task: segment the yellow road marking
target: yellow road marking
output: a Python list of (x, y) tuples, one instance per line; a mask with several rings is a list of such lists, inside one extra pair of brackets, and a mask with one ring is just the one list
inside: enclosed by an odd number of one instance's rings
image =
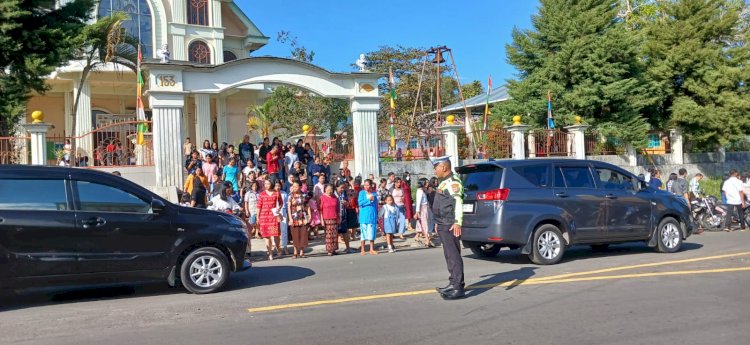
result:
[(602, 269), (564, 274), (550, 276), (539, 278), (533, 278), (533, 280), (549, 280), (572, 277), (595, 274), (602, 273), (606, 273), (625, 270), (650, 267), (655, 267), (667, 265), (680, 264), (703, 261), (722, 259), (750, 255), (750, 251), (746, 252), (740, 252), (736, 253), (686, 259), (666, 261), (661, 262), (641, 264), (625, 266), (620, 266)]
[[(619, 271), (638, 268), (653, 267), (702, 261), (723, 259), (741, 256), (750, 255), (750, 251), (738, 253), (727, 254), (680, 260), (675, 260), (635, 265), (614, 267), (588, 271), (562, 274), (546, 277), (507, 281), (502, 283), (467, 286), (466, 290), (483, 289), (490, 289), (496, 287), (503, 287), (525, 285), (534, 285), (604, 280), (644, 278), (649, 277), (719, 273), (750, 271), (750, 267), (720, 268), (714, 269), (660, 272), (642, 273), (589, 277), (577, 277), (579, 276)], [(297, 303), (284, 304), (254, 308), (249, 308), (248, 312), (255, 313), (288, 309), (310, 307), (325, 305), (376, 300), (401, 297), (425, 295), (435, 293), (434, 289), (422, 290), (343, 298)]]

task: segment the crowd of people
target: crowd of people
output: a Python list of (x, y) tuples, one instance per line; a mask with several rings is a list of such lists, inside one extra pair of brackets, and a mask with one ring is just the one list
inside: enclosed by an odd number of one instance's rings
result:
[[(731, 227), (732, 220), (736, 217), (740, 226), (740, 230), (744, 231), (747, 227), (745, 213), (747, 207), (750, 203), (750, 172), (746, 172), (742, 175), (737, 169), (732, 169), (723, 179), (719, 188), (722, 202), (726, 206), (730, 216), (726, 217), (723, 226), (723, 230), (729, 232), (734, 230)], [(650, 168), (641, 178), (653, 187), (657, 189), (662, 189), (672, 193), (679, 197), (683, 198), (688, 204), (700, 198), (705, 197), (701, 182), (704, 178), (703, 173), (696, 173), (691, 179), (686, 168), (679, 169), (677, 173), (671, 173), (665, 183), (661, 181), (661, 173), (658, 169)]]
[(417, 181), (416, 199), (412, 200), (412, 180), (408, 172), (398, 177), (394, 172), (377, 181), (373, 175), (366, 177), (354, 176), (345, 161), (337, 172), (331, 170), (330, 160), (323, 151), (316, 152), (309, 144), (300, 140), (296, 143), (284, 143), (277, 138), (253, 145), (246, 135), (236, 149), (233, 145), (204, 142), (198, 150), (188, 137), (184, 144), (186, 177), (180, 201), (183, 206), (204, 208), (236, 214), (247, 222), (250, 238), (264, 239), (269, 260), (289, 255), (293, 258), (304, 258), (310, 240), (324, 238), (328, 256), (357, 252), (353, 243), (359, 240), (359, 253), (377, 255), (374, 242), (378, 236), (384, 237), (388, 252), (395, 252), (394, 238), (403, 239), (408, 230), (416, 232), (416, 240), (426, 247), (433, 247), (433, 238), (436, 232), (432, 213), (429, 206), (437, 184), (437, 179), (428, 180), (424, 178)]

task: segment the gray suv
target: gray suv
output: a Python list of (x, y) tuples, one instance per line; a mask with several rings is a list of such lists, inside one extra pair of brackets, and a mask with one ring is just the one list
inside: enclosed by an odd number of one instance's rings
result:
[(462, 206), (464, 214), (462, 240), (465, 247), (470, 248), (476, 256), (494, 257), (502, 247), (520, 248), (522, 254), (527, 254), (533, 263), (544, 265), (560, 262), (567, 247), (577, 244), (591, 245), (595, 249), (605, 249), (609, 244), (638, 241), (646, 242), (660, 252), (676, 252), (695, 228), (686, 202), (670, 193), (652, 188), (632, 174), (613, 165), (597, 161), (562, 159), (533, 159), (529, 160), (506, 160), (467, 165), (456, 169), (464, 182), (466, 196)]

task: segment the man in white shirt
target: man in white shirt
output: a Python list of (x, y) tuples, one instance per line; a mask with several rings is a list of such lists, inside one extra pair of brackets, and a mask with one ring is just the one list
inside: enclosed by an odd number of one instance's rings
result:
[(732, 231), (730, 227), (733, 214), (735, 210), (739, 220), (742, 232), (746, 229), (746, 225), (744, 211), (745, 206), (744, 183), (738, 178), (739, 174), (737, 170), (733, 169), (730, 172), (730, 177), (723, 185), (722, 190), (725, 194), (727, 199), (728, 211), (727, 217), (725, 218), (724, 231)]
[(286, 169), (287, 174), (289, 174), (293, 171), (294, 163), (300, 160), (296, 152), (293, 148), (292, 148), (287, 151), (287, 152), (284, 157), (284, 161)]

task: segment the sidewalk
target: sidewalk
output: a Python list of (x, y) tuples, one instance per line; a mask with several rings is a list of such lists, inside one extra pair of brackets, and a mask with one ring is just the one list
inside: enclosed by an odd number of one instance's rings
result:
[[(394, 240), (395, 249), (435, 249), (426, 247), (421, 243), (414, 239), (415, 233), (412, 231), (406, 233), (403, 241), (397, 237)], [(307, 249), (305, 251), (305, 256), (326, 256), (325, 239), (322, 231), (315, 240), (309, 241)], [(264, 240), (252, 238), (251, 241), (252, 254), (250, 258), (252, 262), (267, 261), (268, 259)], [(380, 251), (381, 253), (387, 249), (384, 236), (381, 235), (376, 238), (375, 244), (376, 250)], [(351, 248), (359, 251), (360, 243), (359, 238), (349, 244)], [(279, 259), (290, 258), (294, 247), (290, 244), (287, 248), (288, 255)], [(345, 245), (339, 240), (339, 248), (338, 252), (340, 255), (344, 254)], [(432, 237), (432, 243), (438, 248), (440, 244), (439, 238)]]

